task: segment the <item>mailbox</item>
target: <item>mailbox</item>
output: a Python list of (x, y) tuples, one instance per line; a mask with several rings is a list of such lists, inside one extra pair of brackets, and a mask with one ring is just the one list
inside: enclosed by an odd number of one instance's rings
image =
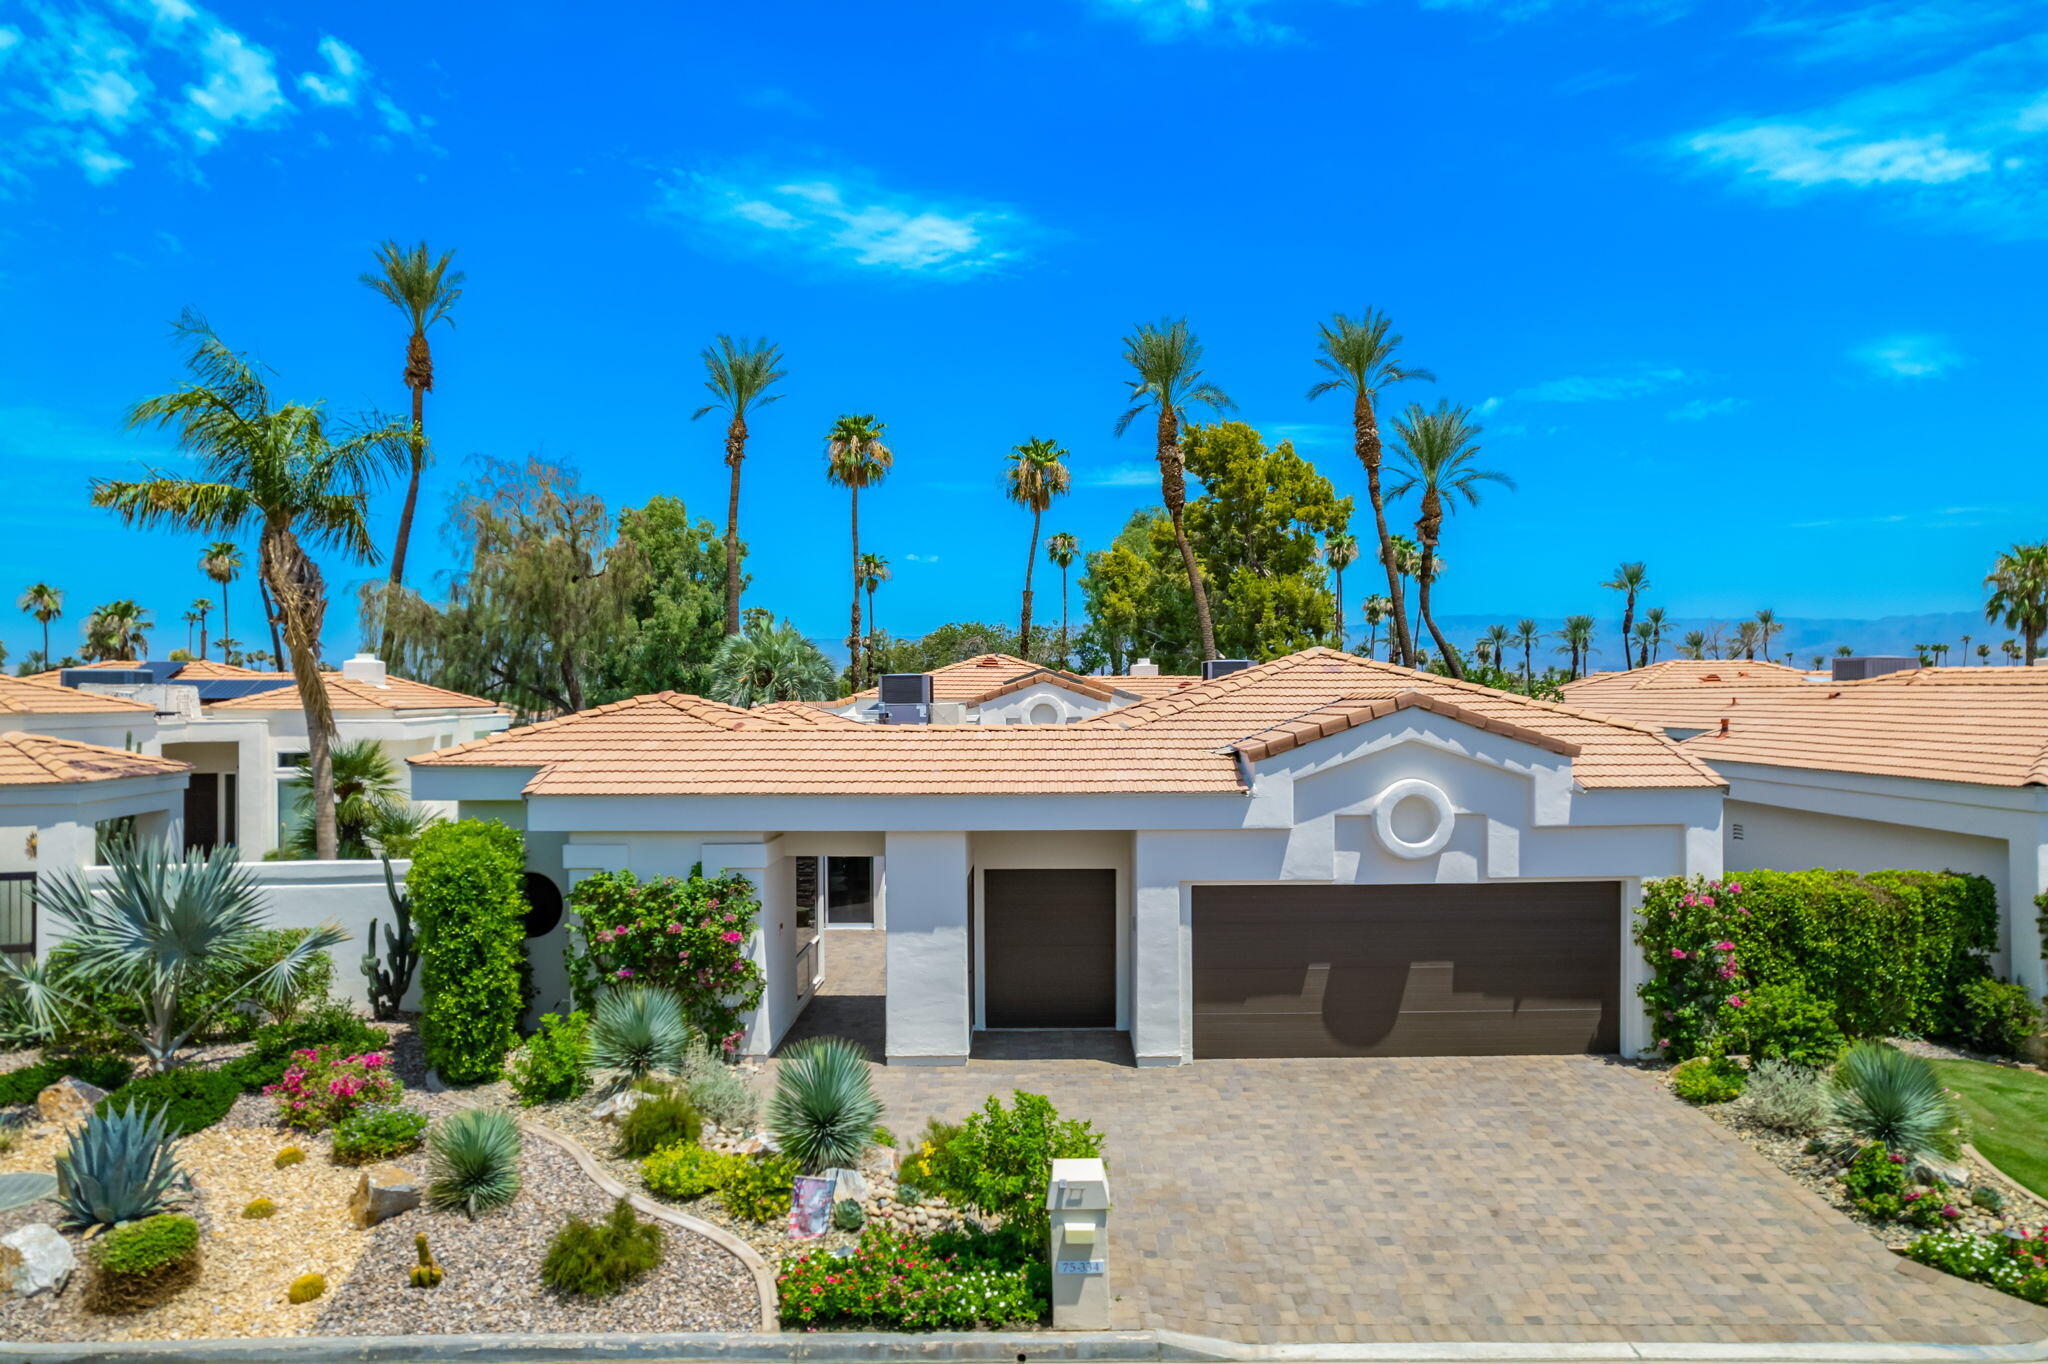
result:
[(1046, 1204), (1049, 1216), (1053, 1319), (1056, 1330), (1105, 1330), (1110, 1328), (1107, 1219), (1111, 1204), (1105, 1166), (1100, 1159), (1054, 1159)]

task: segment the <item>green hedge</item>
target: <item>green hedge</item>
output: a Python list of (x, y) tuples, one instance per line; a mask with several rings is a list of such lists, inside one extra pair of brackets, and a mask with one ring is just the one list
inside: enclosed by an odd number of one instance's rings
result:
[(1960, 1029), (1965, 985), (1991, 975), (1988, 958), (1998, 943), (1999, 921), (1995, 888), (1983, 877), (1946, 872), (1756, 871), (1716, 878), (1670, 879), (1647, 884), (1634, 935), (1649, 961), (1653, 978), (1640, 989), (1660, 1048), (1675, 1059), (1717, 1050), (1769, 1051), (1777, 1039), (1754, 1035), (1766, 1026), (1762, 1014), (1746, 1014), (1753, 993), (1765, 987), (1798, 986), (1830, 1012), (1836, 1027), (1848, 1037), (1952, 1034)]
[(429, 827), (420, 837), (406, 882), (420, 951), (421, 1031), (427, 1062), (450, 1084), (480, 1083), (498, 1079), (506, 1053), (519, 1042), (518, 1026), (523, 1009), (522, 972), (524, 965), (524, 849), (520, 834), (497, 821), (468, 820)]

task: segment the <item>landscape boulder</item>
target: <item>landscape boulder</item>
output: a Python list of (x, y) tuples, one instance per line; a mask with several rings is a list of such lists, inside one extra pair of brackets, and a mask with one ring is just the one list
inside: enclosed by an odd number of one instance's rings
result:
[(7, 1288), (16, 1295), (31, 1297), (43, 1292), (60, 1293), (77, 1267), (77, 1258), (69, 1242), (48, 1224), (34, 1223), (20, 1228), (0, 1238), (0, 1263), (7, 1266)]
[(85, 1120), (99, 1102), (107, 1097), (108, 1092), (77, 1078), (68, 1076), (59, 1079), (38, 1094), (36, 1102), (38, 1112), (47, 1121), (65, 1123)]
[(592, 1117), (600, 1121), (617, 1123), (646, 1097), (641, 1091), (628, 1088), (620, 1091), (599, 1102), (591, 1111)]
[(423, 1186), (416, 1176), (401, 1166), (386, 1163), (370, 1167), (363, 1172), (349, 1203), (350, 1216), (358, 1226), (368, 1228), (419, 1206), (423, 1198)]

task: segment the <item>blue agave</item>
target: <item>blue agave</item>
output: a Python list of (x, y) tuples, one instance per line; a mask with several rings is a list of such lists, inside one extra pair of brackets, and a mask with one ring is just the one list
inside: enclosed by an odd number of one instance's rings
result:
[(176, 1161), (168, 1120), (168, 1107), (138, 1105), (118, 1112), (94, 1113), (72, 1137), (67, 1150), (56, 1158), (57, 1198), (69, 1226), (80, 1228), (126, 1223), (164, 1211), (177, 1195), (190, 1189), (189, 1178)]

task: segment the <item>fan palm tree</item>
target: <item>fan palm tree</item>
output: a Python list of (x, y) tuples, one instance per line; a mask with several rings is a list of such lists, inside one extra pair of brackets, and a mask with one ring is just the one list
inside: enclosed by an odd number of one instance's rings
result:
[(1638, 666), (1647, 667), (1651, 659), (1652, 648), (1655, 636), (1655, 627), (1645, 618), (1635, 623), (1634, 637), (1636, 642), (1635, 655)]
[(241, 549), (231, 541), (220, 541), (209, 544), (202, 553), (199, 566), (203, 574), (218, 585), (220, 590), (222, 618), (222, 637), (228, 635), (231, 628), (228, 592), (229, 585), (238, 577), (244, 566), (244, 558)]
[(325, 861), (337, 855), (331, 741), (334, 727), (332, 707), (320, 669), (320, 638), (326, 610), (325, 581), (306, 546), (333, 549), (355, 563), (374, 564), (378, 555), (368, 529), (368, 496), (383, 477), (405, 464), (407, 432), (396, 425), (363, 430), (334, 440), (319, 405), (275, 404), (254, 367), (226, 346), (198, 314), (187, 312), (178, 322), (194, 381), (173, 392), (145, 400), (130, 410), (129, 423), (173, 430), (179, 447), (196, 458), (198, 478), (152, 472), (143, 481), (94, 480), (91, 500), (131, 525), (225, 534), (257, 530), (260, 577), (274, 594), (307, 727), (318, 857)]
[(1497, 624), (1487, 627), (1485, 636), (1493, 666), (1498, 669), (1506, 670), (1507, 651), (1512, 643), (1512, 636), (1506, 624)]
[(1629, 561), (1621, 563), (1612, 578), (1600, 585), (1625, 593), (1625, 606), (1621, 630), (1623, 647), (1622, 660), (1624, 671), (1632, 666), (1632, 645), (1634, 616), (1638, 595), (1649, 587), (1645, 565), (1640, 561)]
[(119, 599), (98, 607), (89, 613), (85, 626), (85, 651), (93, 661), (135, 660), (145, 657), (147, 652), (146, 632), (153, 626), (148, 613), (132, 599)]
[(1078, 539), (1070, 533), (1060, 532), (1048, 538), (1046, 542), (1047, 557), (1061, 570), (1061, 596), (1062, 616), (1059, 665), (1063, 670), (1070, 665), (1068, 594), (1068, 570), (1078, 551)]
[(1705, 659), (1706, 637), (1703, 631), (1693, 629), (1684, 635), (1680, 648), (1680, 656), (1694, 660), (1701, 660)]
[(1348, 634), (1345, 621), (1343, 579), (1344, 572), (1358, 557), (1359, 551), (1356, 538), (1347, 532), (1334, 532), (1326, 536), (1323, 548), (1323, 556), (1335, 577), (1335, 594), (1337, 645), (1340, 650), (1348, 647)]
[(2023, 642), (2023, 664), (2031, 666), (2039, 654), (2039, 640), (2048, 629), (2048, 543), (2027, 545), (2015, 544), (1999, 555), (1984, 585), (1990, 590), (1985, 607), (1986, 619), (2019, 632)]
[(17, 599), (18, 609), (31, 616), (41, 624), (43, 637), (42, 655), (45, 668), (50, 664), (49, 626), (51, 622), (61, 617), (64, 594), (63, 590), (40, 581), (29, 586)]
[[(389, 584), (394, 591), (402, 584), (411, 530), (428, 447), (424, 429), (424, 398), (434, 385), (434, 367), (426, 332), (437, 322), (453, 323), (449, 314), (461, 295), (465, 274), (449, 269), (454, 253), (446, 250), (436, 258), (424, 241), (408, 248), (388, 240), (375, 249), (377, 271), (363, 273), (359, 280), (405, 314), (411, 326), (402, 378), (411, 395), (410, 454), (409, 475), (390, 562)], [(389, 659), (393, 652), (393, 634), (388, 611), (379, 654)]]
[(879, 585), (892, 579), (889, 562), (884, 556), (864, 552), (859, 556), (858, 569), (862, 587), (867, 596), (868, 610), (868, 631), (871, 640), (879, 639), (880, 633), (874, 597)]
[(1160, 469), (1162, 495), (1188, 579), (1204, 660), (1218, 658), (1212, 614), (1201, 571), (1185, 528), (1185, 469), (1179, 434), (1187, 421), (1187, 409), (1197, 403), (1220, 415), (1236, 406), (1218, 386), (1206, 380), (1199, 365), (1204, 350), (1184, 318), (1139, 325), (1123, 340), (1124, 358), (1136, 375), (1127, 381), (1133, 405), (1116, 421), (1115, 432), (1120, 437), (1136, 417), (1149, 406), (1155, 414), (1155, 453)]
[(1515, 482), (1503, 472), (1476, 467), (1481, 427), (1471, 422), (1469, 409), (1441, 401), (1432, 411), (1412, 403), (1395, 423), (1395, 455), (1403, 471), (1388, 496), (1398, 498), (1419, 490), (1420, 503), (1416, 526), (1423, 558), (1417, 579), (1419, 612), (1452, 678), (1464, 675), (1459, 658), (1433, 617), (1431, 606), (1435, 553), (1446, 512), (1454, 513), (1460, 503), (1475, 507), (1481, 502), (1479, 485), (1491, 481), (1512, 490)]
[(1569, 654), (1571, 678), (1575, 679), (1581, 675), (1583, 665), (1589, 658), (1594, 636), (1594, 618), (1589, 615), (1568, 616), (1558, 637), (1562, 642), (1557, 652)]
[[(211, 598), (202, 597), (194, 600), (186, 615), (187, 624), (197, 623), (198, 629), (198, 638), (199, 644), (197, 658), (206, 659), (208, 645), (207, 622), (212, 606)], [(190, 646), (190, 633), (188, 629), (188, 649)]]
[(1032, 648), (1031, 624), (1033, 592), (1032, 588), (1042, 515), (1054, 499), (1070, 491), (1070, 473), (1062, 461), (1069, 452), (1050, 439), (1032, 438), (1011, 450), (1006, 475), (1006, 494), (1011, 501), (1030, 510), (1032, 517), (1031, 535), (1027, 547), (1027, 566), (1023, 589), (1018, 648), (1029, 658)]
[[(1397, 534), (1390, 536), (1391, 556), (1396, 572), (1396, 585), (1403, 587), (1420, 573), (1422, 559), (1421, 552), (1415, 541), (1405, 536)], [(1390, 653), (1398, 653), (1400, 649), (1398, 635), (1404, 628), (1411, 647), (1420, 636), (1422, 628), (1419, 608), (1410, 627), (1397, 610), (1390, 619), (1397, 629), (1390, 629)], [(1444, 561), (1439, 558), (1434, 565), (1436, 576), (1441, 577), (1445, 567)], [(1389, 660), (1399, 662), (1401, 658), (1396, 657)]]
[(1645, 618), (1650, 627), (1649, 651), (1645, 664), (1658, 661), (1661, 646), (1667, 627), (1667, 614), (1665, 608), (1653, 607), (1646, 611)]
[(711, 697), (728, 705), (751, 707), (784, 700), (820, 701), (832, 698), (835, 688), (834, 669), (825, 655), (785, 619), (779, 626), (766, 619), (750, 619), (743, 634), (725, 638), (712, 660)]
[[(338, 855), (344, 858), (367, 858), (373, 855), (379, 828), (407, 809), (407, 791), (391, 756), (377, 740), (365, 739), (336, 744), (332, 750), (334, 820)], [(313, 795), (307, 782), (298, 780), (295, 804), (301, 820), (291, 839), (291, 846), (303, 856), (315, 856)], [(303, 773), (308, 760), (301, 756), (296, 765)]]
[(1773, 608), (1766, 607), (1758, 610), (1755, 615), (1760, 634), (1760, 647), (1766, 660), (1771, 657), (1770, 644), (1772, 635), (1779, 627)]
[(1401, 577), (1395, 565), (1395, 538), (1389, 533), (1381, 484), (1382, 444), (1377, 424), (1376, 404), (1383, 389), (1408, 380), (1435, 381), (1429, 370), (1403, 364), (1397, 357), (1404, 338), (1391, 330), (1391, 318), (1372, 308), (1355, 319), (1339, 312), (1319, 326), (1317, 365), (1330, 375), (1308, 390), (1310, 400), (1331, 392), (1347, 391), (1351, 394), (1354, 453), (1365, 470), (1376, 530), (1378, 556), (1386, 576), (1392, 603), (1392, 660), (1417, 667), (1416, 645), (1405, 624)]
[(1379, 626), (1390, 618), (1393, 607), (1391, 598), (1382, 594), (1371, 594), (1364, 600), (1362, 608), (1367, 631), (1365, 655), (1369, 660), (1375, 656)]
[(1741, 657), (1754, 662), (1762, 628), (1754, 619), (1738, 622), (1734, 647)]
[(786, 374), (778, 348), (765, 340), (738, 340), (722, 334), (700, 354), (706, 373), (705, 385), (713, 400), (693, 413), (693, 421), (715, 410), (728, 414), (724, 455), (730, 471), (725, 546), (726, 571), (724, 633), (730, 637), (741, 631), (738, 519), (740, 502), (741, 470), (748, 433), (747, 412), (778, 400), (782, 395), (767, 392)]
[(1524, 663), (1523, 670), (1524, 690), (1528, 691), (1533, 685), (1533, 650), (1540, 638), (1538, 623), (1533, 618), (1523, 618), (1517, 621), (1511, 641), (1513, 645), (1521, 649)]
[(852, 608), (848, 639), (849, 675), (856, 689), (863, 684), (861, 605), (862, 578), (860, 572), (858, 500), (860, 490), (877, 485), (893, 466), (893, 453), (880, 439), (886, 425), (870, 415), (845, 414), (838, 418), (828, 434), (826, 445), (827, 480), (850, 491), (851, 515)]

